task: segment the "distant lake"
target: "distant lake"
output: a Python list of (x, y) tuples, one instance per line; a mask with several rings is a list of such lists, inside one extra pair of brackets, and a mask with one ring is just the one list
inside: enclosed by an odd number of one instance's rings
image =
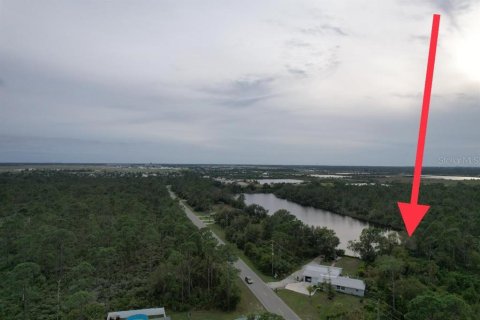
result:
[(303, 180), (295, 179), (257, 179), (258, 183), (263, 184), (273, 184), (284, 183), (299, 184), (304, 182)]
[(456, 181), (471, 180), (480, 180), (480, 177), (461, 176), (449, 176), (431, 175), (422, 175), (423, 178), (430, 179), (437, 179), (452, 180)]
[(346, 254), (351, 255), (355, 254), (347, 248), (349, 240), (358, 240), (358, 239), (363, 229), (370, 225), (367, 223), (350, 217), (337, 214), (328, 211), (310, 207), (306, 207), (290, 201), (278, 198), (273, 194), (256, 193), (258, 194), (244, 194), (245, 198), (245, 202), (247, 205), (256, 204), (261, 206), (268, 210), (270, 215), (281, 209), (285, 209), (304, 223), (313, 226), (326, 227), (334, 230), (340, 241), (339, 249), (344, 249)]
[(347, 178), (351, 177), (344, 174), (312, 174), (309, 176), (319, 178), (335, 178), (339, 179), (343, 178)]

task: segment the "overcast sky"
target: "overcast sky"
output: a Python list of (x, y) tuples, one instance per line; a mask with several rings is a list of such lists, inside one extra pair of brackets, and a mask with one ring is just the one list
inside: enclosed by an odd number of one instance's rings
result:
[(123, 162), (369, 165), (413, 165), (433, 12), (442, 14), (425, 155), (425, 165), (443, 165), (446, 160), (480, 156), (480, 1), (444, 1), (387, 0), (343, 1), (244, 1), (143, 1), (42, 1), (0, 0), (0, 162)]

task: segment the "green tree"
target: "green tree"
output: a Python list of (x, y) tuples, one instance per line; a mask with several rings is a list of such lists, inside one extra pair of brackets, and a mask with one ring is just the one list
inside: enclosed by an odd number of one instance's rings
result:
[(94, 302), (94, 298), (92, 294), (86, 291), (78, 291), (67, 297), (66, 301), (65, 306), (67, 310), (67, 318), (70, 319), (83, 320), (88, 319), (89, 311), (87, 307), (90, 303)]
[(10, 289), (15, 298), (21, 301), (22, 309), (22, 315), (23, 319), (33, 319), (31, 311), (33, 302), (34, 304), (40, 297), (40, 289), (45, 280), (41, 272), (40, 267), (38, 264), (30, 262), (26, 262), (16, 265), (12, 272), (13, 281), (12, 286)]
[(430, 292), (428, 292), (415, 298), (408, 305), (408, 311), (405, 316), (406, 319), (411, 320), (442, 320), (446, 319), (459, 320), (464, 320), (473, 319), (470, 308), (460, 297), (450, 294), (445, 294)]
[(348, 247), (351, 250), (360, 255), (361, 259), (367, 262), (373, 262), (377, 256), (379, 246), (382, 241), (382, 230), (377, 228), (370, 227), (363, 229), (360, 236), (359, 241), (350, 241)]
[(307, 286), (307, 290), (309, 294), (309, 300), (310, 304), (312, 303), (312, 299), (311, 298), (314, 291), (315, 290), (313, 286), (312, 285), (308, 285), (310, 286)]
[(260, 314), (258, 320), (282, 320), (285, 319), (281, 316), (273, 313), (267, 312), (263, 312), (265, 313)]
[(394, 311), (396, 307), (396, 287), (395, 289), (396, 280), (404, 269), (404, 266), (402, 261), (394, 257), (390, 256), (382, 256), (377, 259), (376, 263), (379, 269), (384, 275), (390, 279), (391, 287), (392, 305)]

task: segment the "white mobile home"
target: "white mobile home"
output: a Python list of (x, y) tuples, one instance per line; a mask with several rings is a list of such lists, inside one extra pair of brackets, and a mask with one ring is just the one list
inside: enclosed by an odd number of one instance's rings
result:
[(303, 281), (308, 283), (317, 284), (326, 283), (330, 283), (335, 290), (341, 292), (358, 296), (364, 296), (365, 292), (365, 284), (363, 280), (356, 279), (347, 277), (341, 276), (342, 268), (333, 267), (314, 264), (310, 264), (305, 267), (303, 274)]

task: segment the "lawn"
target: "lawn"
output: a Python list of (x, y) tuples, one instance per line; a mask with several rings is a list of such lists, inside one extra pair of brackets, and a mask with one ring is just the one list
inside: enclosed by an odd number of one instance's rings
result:
[(310, 298), (308, 296), (284, 289), (278, 291), (278, 295), (289, 305), (292, 310), (298, 314), (301, 319), (306, 320), (310, 320), (327, 319), (328, 316), (341, 315), (342, 312), (349, 311), (362, 307), (363, 303), (361, 298), (336, 292), (334, 299), (329, 301), (325, 292), (318, 292)]
[(204, 310), (191, 311), (189, 316), (189, 312), (168, 312), (168, 309), (166, 314), (174, 320), (202, 320), (206, 319), (217, 320), (229, 320), (238, 318), (243, 315), (247, 315), (253, 313), (260, 313), (266, 311), (260, 303), (243, 282), (238, 278), (237, 283), (241, 291), (241, 299), (235, 311), (229, 312), (224, 312), (217, 310), (204, 311)]
[(360, 259), (352, 257), (345, 256), (336, 262), (335, 266), (338, 267), (343, 268), (342, 275), (346, 276), (357, 277), (359, 268), (361, 267), (363, 263)]

